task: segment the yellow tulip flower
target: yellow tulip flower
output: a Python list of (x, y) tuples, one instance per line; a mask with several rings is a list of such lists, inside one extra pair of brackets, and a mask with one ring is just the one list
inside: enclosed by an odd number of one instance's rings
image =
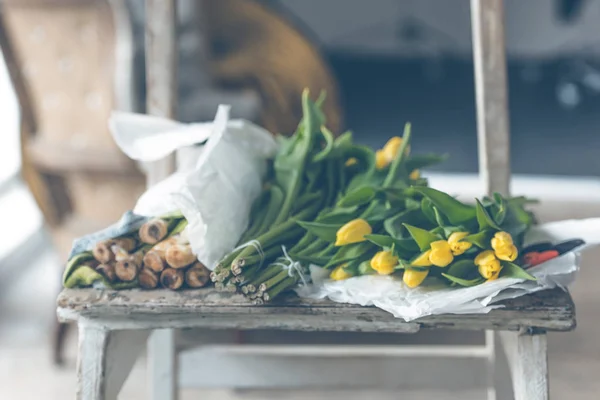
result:
[(485, 264), (481, 264), (477, 267), (479, 272), (482, 277), (488, 280), (493, 280), (497, 279), (502, 268), (499, 260), (495, 259), (490, 262)]
[(460, 255), (472, 247), (472, 243), (466, 242), (462, 242), (460, 241), (470, 234), (467, 232), (453, 232), (448, 238), (448, 242), (453, 255), (456, 256)]
[(432, 264), (439, 267), (445, 267), (451, 263), (454, 258), (450, 245), (447, 241), (443, 240), (438, 240), (440, 241), (435, 241), (430, 244), (431, 248), (431, 252), (429, 256), (429, 259)]
[(389, 164), (389, 163), (383, 151), (384, 150), (377, 150), (375, 156), (376, 154), (376, 168), (381, 170), (382, 169), (386, 168)]
[(478, 266), (478, 270), (481, 276), (488, 280), (493, 280), (497, 279), (502, 268), (499, 260), (495, 257), (494, 251), (490, 250), (486, 250), (477, 255), (477, 256), (474, 260), (474, 264)]
[(342, 264), (337, 267), (331, 272), (330, 277), (332, 279), (338, 281), (347, 279), (353, 276), (353, 275), (345, 271), (344, 267), (345, 268), (348, 264)]
[(388, 275), (394, 272), (394, 268), (398, 263), (398, 257), (393, 255), (391, 251), (380, 251), (371, 259), (370, 263), (371, 267), (375, 270), (381, 275)]
[(336, 239), (335, 246), (341, 246), (349, 244), (354, 243), (362, 242), (366, 240), (364, 236), (372, 233), (372, 228), (366, 220), (362, 219), (355, 219), (343, 225), (337, 232), (336, 235)]
[[(389, 139), (388, 141), (381, 150), (376, 151), (376, 167), (379, 169), (383, 169), (387, 167), (397, 156), (400, 148), (402, 144), (402, 138), (397, 136), (396, 136)], [(406, 149), (406, 155), (409, 151), (409, 148)]]
[(497, 232), (491, 240), (491, 245), (494, 250), (496, 257), (502, 260), (509, 261), (514, 261), (518, 256), (518, 251), (516, 247), (510, 234), (506, 232)]
[(420, 285), (425, 279), (429, 273), (429, 269), (422, 271), (417, 270), (413, 269), (405, 269), (403, 276), (403, 280), (406, 285), (410, 288), (414, 288)]

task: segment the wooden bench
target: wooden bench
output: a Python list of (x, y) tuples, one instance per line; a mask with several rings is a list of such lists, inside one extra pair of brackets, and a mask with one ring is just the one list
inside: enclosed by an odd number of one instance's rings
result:
[(116, 291), (103, 291), (91, 289), (66, 289), (58, 297), (58, 317), (65, 322), (77, 322), (79, 326), (78, 394), (80, 399), (115, 399), (136, 359), (145, 347), (148, 336), (154, 329), (184, 328), (233, 329), (247, 330), (262, 329), (312, 331), (416, 333), (423, 329), (491, 330), (504, 332), (503, 340), (513, 378), (516, 399), (536, 400), (548, 398), (546, 331), (569, 331), (575, 328), (575, 308), (569, 294), (559, 289), (548, 290), (502, 302), (503, 307), (486, 314), (429, 316), (412, 322), (405, 322), (378, 308), (336, 303), (326, 300), (304, 300), (291, 295), (275, 303), (262, 306), (252, 306), (240, 295), (217, 292), (213, 289), (187, 290), (176, 292), (165, 290), (144, 291), (138, 290)]

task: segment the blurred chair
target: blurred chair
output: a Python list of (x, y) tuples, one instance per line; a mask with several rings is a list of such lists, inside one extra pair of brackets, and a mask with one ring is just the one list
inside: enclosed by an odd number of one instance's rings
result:
[[(123, 212), (131, 208), (144, 189), (145, 181), (144, 176), (135, 163), (122, 154), (114, 143), (107, 129), (107, 119), (113, 109), (135, 111), (132, 78), (132, 42), (129, 21), (124, 3), (119, 1), (28, 0), (10, 1), (3, 1), (1, 12), (1, 45), (21, 111), (22, 174), (43, 214), (61, 259), (65, 260), (74, 238), (103, 228), (117, 220)], [(60, 362), (65, 326), (59, 326), (56, 331), (54, 354), (56, 362)]]

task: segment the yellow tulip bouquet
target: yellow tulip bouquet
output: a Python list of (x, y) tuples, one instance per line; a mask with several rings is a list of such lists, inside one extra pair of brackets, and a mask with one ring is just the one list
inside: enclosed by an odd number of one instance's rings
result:
[(320, 107), (324, 96), (313, 102), (305, 91), (302, 101), (304, 115), (295, 134), (288, 138), (280, 137), (281, 144), (262, 194), (254, 205), (249, 226), (236, 248), (221, 261), (210, 276), (218, 289), (242, 293), (258, 304), (271, 300), (280, 294), (293, 288), (306, 278), (309, 265), (316, 265), (329, 269), (331, 279), (340, 280), (356, 276), (374, 274), (398, 276), (408, 287), (416, 287), (429, 281), (444, 282), (449, 285), (472, 286), (503, 276), (535, 279), (517, 264), (524, 234), (534, 222), (533, 215), (524, 209), (527, 200), (523, 198), (505, 198), (498, 194), (466, 204), (447, 194), (428, 187), (426, 179), (420, 177), (419, 170), (442, 161), (445, 157), (433, 154), (415, 155), (410, 154), (411, 126), (406, 124), (403, 137), (392, 137), (382, 149), (375, 151), (368, 147), (354, 143), (350, 131), (335, 138), (326, 127), (326, 121)]

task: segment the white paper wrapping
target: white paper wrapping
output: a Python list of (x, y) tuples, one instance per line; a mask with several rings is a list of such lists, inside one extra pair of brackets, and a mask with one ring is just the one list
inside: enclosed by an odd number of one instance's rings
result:
[(600, 218), (595, 219), (569, 220), (545, 224), (533, 227), (526, 238), (526, 245), (547, 241), (558, 242), (574, 239), (583, 239), (587, 244), (574, 251), (528, 269), (529, 273), (536, 277), (538, 281), (526, 281), (521, 279), (503, 278), (476, 286), (467, 288), (429, 287), (408, 288), (401, 280), (386, 276), (364, 276), (352, 278), (342, 281), (333, 281), (325, 279), (318, 267), (311, 266), (311, 275), (315, 284), (296, 290), (301, 297), (318, 298), (328, 298), (336, 302), (378, 307), (391, 313), (396, 317), (409, 321), (429, 315), (440, 314), (461, 314), (486, 313), (500, 305), (493, 304), (499, 301), (520, 296), (541, 290), (557, 287), (564, 288), (573, 281), (580, 264), (580, 253), (587, 248), (600, 244)]
[(116, 112), (111, 116), (110, 127), (116, 143), (131, 158), (145, 162), (158, 160), (179, 149), (207, 141), (198, 153), (198, 159), (194, 168), (176, 173), (151, 188), (141, 196), (133, 211), (138, 215), (155, 216), (180, 210), (188, 221), (187, 233), (192, 249), (202, 263), (212, 269), (218, 260), (233, 248), (246, 228), (252, 203), (260, 194), (263, 176), (266, 171), (266, 160), (274, 156), (277, 149), (277, 143), (269, 132), (245, 120), (229, 120), (229, 106), (220, 106), (214, 121), (209, 123), (182, 124), (177, 122), (149, 116)]

